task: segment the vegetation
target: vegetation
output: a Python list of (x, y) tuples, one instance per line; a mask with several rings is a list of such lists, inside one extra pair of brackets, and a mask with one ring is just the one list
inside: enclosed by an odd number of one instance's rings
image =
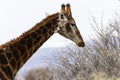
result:
[(34, 69), (28, 72), (28, 75), (27, 75), (25, 80), (52, 80), (51, 77), (52, 76), (51, 71), (50, 69), (46, 67), (47, 68)]

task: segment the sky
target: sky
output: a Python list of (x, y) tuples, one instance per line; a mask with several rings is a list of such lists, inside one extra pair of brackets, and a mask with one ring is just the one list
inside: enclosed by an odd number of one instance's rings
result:
[[(84, 40), (87, 40), (89, 35), (91, 35), (93, 31), (92, 32), (92, 28), (90, 24), (91, 16), (94, 16), (98, 21), (102, 18), (101, 17), (103, 13), (104, 20), (106, 23), (108, 19), (112, 19), (113, 15), (114, 17), (115, 12), (117, 12), (120, 7), (120, 1), (116, 0), (42, 0), (44, 1), (40, 0), (0, 0), (0, 44), (2, 44), (15, 38), (22, 34), (24, 32), (33, 27), (36, 23), (41, 21), (46, 17), (45, 13), (52, 14), (60, 11), (61, 4), (64, 3), (69, 3), (71, 4), (72, 14), (76, 22), (78, 28)], [(69, 40), (63, 37), (58, 34), (54, 34), (45, 44), (43, 44), (42, 48), (47, 47), (57, 47), (64, 46), (72, 44), (73, 43)]]

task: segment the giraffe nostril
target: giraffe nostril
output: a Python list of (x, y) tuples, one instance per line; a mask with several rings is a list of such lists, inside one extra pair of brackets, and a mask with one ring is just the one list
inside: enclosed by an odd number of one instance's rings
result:
[(62, 26), (60, 26), (60, 29), (62, 29)]

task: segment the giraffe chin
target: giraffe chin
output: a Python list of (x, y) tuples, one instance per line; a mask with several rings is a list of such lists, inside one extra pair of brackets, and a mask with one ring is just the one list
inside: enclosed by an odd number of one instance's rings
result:
[(82, 47), (86, 46), (85, 45), (85, 43), (84, 42), (81, 42), (77, 43), (77, 46)]

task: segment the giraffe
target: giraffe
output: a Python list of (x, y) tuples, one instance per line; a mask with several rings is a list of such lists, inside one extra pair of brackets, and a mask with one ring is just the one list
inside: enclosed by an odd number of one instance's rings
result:
[(58, 33), (67, 38), (71, 40), (76, 43), (79, 47), (84, 47), (85, 45), (81, 35), (80, 34), (79, 30), (77, 29), (76, 24), (71, 12), (70, 4), (65, 4), (67, 5), (62, 4), (61, 7), (61, 12), (53, 13), (55, 14), (50, 15), (37, 24), (27, 31), (25, 32), (17, 38), (10, 41), (6, 43), (1, 45), (0, 48), (0, 80), (14, 80), (15, 76), (18, 71), (26, 62), (43, 44), (44, 43), (55, 33)]

